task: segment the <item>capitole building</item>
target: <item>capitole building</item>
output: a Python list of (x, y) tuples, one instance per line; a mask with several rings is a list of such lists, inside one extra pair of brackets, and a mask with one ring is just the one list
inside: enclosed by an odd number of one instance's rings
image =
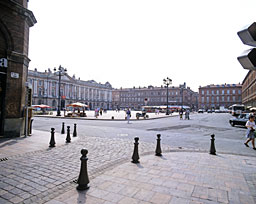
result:
[(27, 9), (27, 0), (1, 0), (0, 3), (0, 135), (6, 137), (12, 137), (24, 135), (25, 121), (24, 109), (25, 105), (26, 87), (28, 68), (30, 60), (28, 56), (29, 28), (33, 26), (36, 22), (36, 20), (32, 12)]
[[(107, 109), (112, 109), (112, 88), (111, 83), (107, 82), (103, 84), (97, 82), (93, 80), (89, 80), (85, 81), (75, 77), (75, 75), (69, 76), (67, 72), (61, 76), (60, 81), (57, 72), (55, 72), (49, 68), (43, 72), (38, 71), (36, 68), (33, 70), (29, 70), (28, 77), (28, 81), (32, 86), (32, 104), (37, 105), (44, 104), (50, 106), (54, 109), (57, 109), (59, 96), (61, 97), (60, 104), (60, 108), (63, 109), (69, 104), (76, 102), (80, 102), (88, 105), (90, 109), (100, 108)], [(59, 83), (60, 85), (60, 91), (59, 88)]]

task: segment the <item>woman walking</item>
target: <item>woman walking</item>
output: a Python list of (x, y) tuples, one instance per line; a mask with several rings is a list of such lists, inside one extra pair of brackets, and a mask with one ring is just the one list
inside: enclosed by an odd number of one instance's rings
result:
[(249, 147), (248, 143), (251, 141), (252, 143), (253, 149), (256, 150), (255, 145), (255, 128), (256, 130), (255, 120), (254, 122), (255, 118), (252, 114), (251, 116), (250, 114), (249, 119), (246, 124), (247, 130), (246, 137), (248, 138), (244, 144), (245, 144), (245, 146)]

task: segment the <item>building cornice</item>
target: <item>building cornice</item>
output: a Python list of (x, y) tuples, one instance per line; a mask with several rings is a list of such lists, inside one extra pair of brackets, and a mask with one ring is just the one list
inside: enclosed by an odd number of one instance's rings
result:
[(30, 27), (31, 27), (38, 22), (37, 21), (32, 11), (31, 11), (26, 8), (25, 8), (21, 5), (15, 1), (13, 0), (1, 0), (0, 3), (0, 7), (4, 7), (11, 10), (16, 13), (23, 16), (26, 20), (29, 26)]

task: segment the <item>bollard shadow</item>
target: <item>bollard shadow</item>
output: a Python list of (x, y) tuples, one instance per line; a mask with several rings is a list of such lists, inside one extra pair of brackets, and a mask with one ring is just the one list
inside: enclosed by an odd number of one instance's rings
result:
[(163, 160), (167, 160), (167, 158), (162, 155), (163, 156), (157, 156)]
[(144, 168), (140, 163), (136, 163), (136, 166), (139, 168)]
[(85, 204), (88, 198), (87, 193), (89, 190), (89, 189), (85, 190), (82, 191), (78, 190), (77, 189), (78, 196), (77, 200), (77, 204)]
[(225, 157), (221, 155), (216, 153), (214, 156), (214, 154), (210, 154), (209, 152), (209, 155), (216, 157), (222, 158), (226, 158)]

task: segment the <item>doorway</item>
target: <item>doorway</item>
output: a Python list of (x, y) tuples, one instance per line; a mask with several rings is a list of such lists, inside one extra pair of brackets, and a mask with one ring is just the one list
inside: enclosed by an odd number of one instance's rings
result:
[(5, 99), (4, 101), (5, 97), (6, 83), (6, 73), (2, 72), (1, 71), (0, 69), (0, 135), (3, 135), (4, 129), (4, 118), (5, 108), (4, 110), (5, 104)]

